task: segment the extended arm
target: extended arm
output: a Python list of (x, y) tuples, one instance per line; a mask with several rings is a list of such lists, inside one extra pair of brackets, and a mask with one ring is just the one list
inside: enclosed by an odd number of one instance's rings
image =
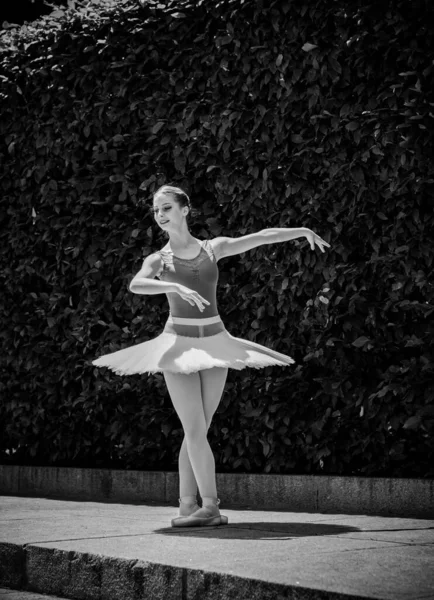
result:
[(270, 228), (262, 230), (260, 234), (264, 239), (263, 243), (267, 244), (272, 243), (289, 241), (295, 239), (306, 236), (307, 232), (310, 231), (306, 228), (303, 227), (299, 228)]
[(264, 229), (263, 233), (267, 236), (269, 234), (273, 242), (285, 242), (289, 240), (294, 240), (300, 237), (305, 237), (309, 243), (312, 250), (315, 250), (315, 243), (323, 253), (325, 252), (324, 247), (330, 248), (330, 244), (321, 238), (312, 230), (305, 227), (301, 227), (297, 229), (293, 229), (286, 227), (275, 227), (271, 229)]
[(324, 253), (324, 246), (331, 247), (328, 243), (308, 228), (301, 228), (275, 228), (265, 229), (256, 233), (246, 235), (239, 238), (222, 237), (218, 237), (212, 240), (214, 251), (218, 259), (242, 253), (252, 249), (261, 245), (288, 241), (302, 237), (306, 237), (310, 244), (313, 250), (316, 243)]

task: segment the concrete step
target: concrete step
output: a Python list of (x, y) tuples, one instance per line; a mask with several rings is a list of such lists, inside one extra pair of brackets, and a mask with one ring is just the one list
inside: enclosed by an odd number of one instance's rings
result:
[(434, 597), (434, 521), (344, 514), (296, 513), (279, 510), (260, 511), (247, 507), (221, 505), (221, 512), (229, 517), (229, 525), (221, 527), (180, 529), (170, 527), (170, 519), (177, 514), (177, 507), (165, 505), (131, 505), (4, 496), (0, 498), (0, 585), (79, 600), (254, 600), (327, 600), (369, 598), (381, 600), (426, 600)]
[[(434, 479), (405, 479), (381, 477), (346, 477), (334, 475), (282, 475), (235, 473), (216, 473), (217, 487), (220, 497), (234, 504), (246, 504), (259, 507), (289, 510), (296, 512), (336, 513), (374, 515), (390, 517), (414, 517), (422, 519), (434, 519)], [(136, 471), (109, 469), (81, 469), (70, 467), (48, 467), (17, 465), (0, 465), (0, 495), (23, 496), (34, 496), (72, 500), (89, 500), (97, 502), (161, 502), (176, 503), (179, 495), (179, 473), (167, 471)]]
[[(434, 518), (434, 479), (409, 479), (348, 476), (221, 473), (216, 473), (218, 495), (231, 503), (253, 505), (257, 508), (289, 509), (294, 512), (366, 514), (396, 517)], [(133, 502), (146, 503), (151, 502), (176, 503), (179, 493), (179, 477), (177, 472), (151, 471), (8, 465), (0, 465), (0, 495), (52, 497), (65, 499), (128, 503)]]

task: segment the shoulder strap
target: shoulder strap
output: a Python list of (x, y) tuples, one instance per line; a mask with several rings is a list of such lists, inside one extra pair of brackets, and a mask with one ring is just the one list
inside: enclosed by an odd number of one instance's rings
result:
[(157, 274), (156, 273), (156, 277), (159, 277), (166, 268), (167, 265), (170, 260), (170, 254), (167, 252), (162, 250), (160, 251), (156, 251), (155, 254), (156, 254), (160, 257), (161, 261), (161, 267)]
[(171, 261), (172, 257), (172, 252), (165, 250), (160, 250), (156, 252), (161, 258), (163, 262), (165, 264)]
[(203, 243), (203, 247), (212, 261), (216, 262), (216, 258), (213, 250), (212, 245), (210, 242), (210, 240), (204, 240)]

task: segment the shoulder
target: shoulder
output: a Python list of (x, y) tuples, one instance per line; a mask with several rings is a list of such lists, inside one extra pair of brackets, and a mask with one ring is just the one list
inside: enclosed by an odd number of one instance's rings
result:
[(159, 264), (167, 262), (168, 258), (172, 254), (169, 247), (167, 245), (159, 250), (155, 251), (144, 258), (144, 262), (148, 261), (147, 262), (151, 264)]
[(217, 261), (225, 257), (225, 250), (228, 238), (227, 237), (220, 236), (207, 241), (210, 245)]
[(215, 256), (217, 261), (228, 256), (228, 243), (232, 238), (225, 236), (221, 235), (210, 240), (208, 240), (212, 247)]
[(158, 251), (153, 253), (146, 256), (143, 260), (143, 265), (147, 265), (152, 266), (160, 265), (162, 261), (162, 257)]
[(157, 252), (150, 254), (144, 258), (142, 265), (140, 269), (136, 274), (130, 284), (130, 289), (136, 279), (145, 278), (151, 278), (158, 277), (161, 273), (163, 269), (163, 262), (161, 257)]

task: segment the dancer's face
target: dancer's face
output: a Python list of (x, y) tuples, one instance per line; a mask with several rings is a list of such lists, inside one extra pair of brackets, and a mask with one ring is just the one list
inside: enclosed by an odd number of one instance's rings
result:
[(178, 231), (182, 227), (188, 212), (188, 207), (181, 207), (175, 199), (172, 194), (161, 194), (154, 198), (153, 206), (154, 216), (160, 228), (167, 232), (174, 231)]

